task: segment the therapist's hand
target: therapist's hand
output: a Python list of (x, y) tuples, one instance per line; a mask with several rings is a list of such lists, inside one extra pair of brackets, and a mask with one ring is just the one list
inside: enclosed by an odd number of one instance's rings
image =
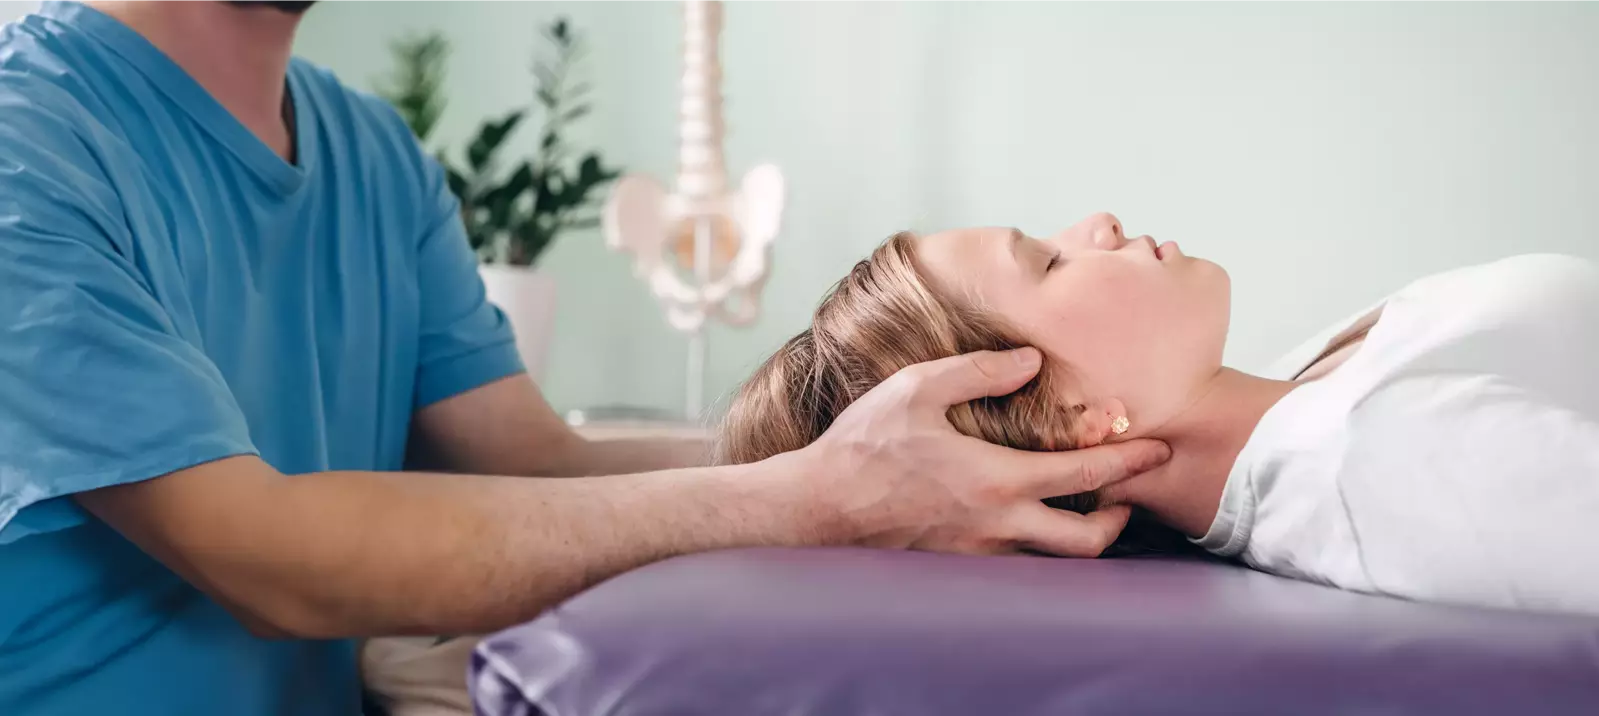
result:
[(840, 516), (846, 541), (872, 546), (977, 554), (1012, 553), (1023, 549), (1070, 557), (1096, 557), (1119, 535), (1129, 517), (1127, 507), (1112, 507), (1086, 516), (1054, 509), (1040, 503), (1045, 498), (1094, 490), (1165, 463), (1170, 449), (1159, 441), (1137, 440), (1061, 452), (1030, 452), (1003, 447), (957, 433), (946, 417), (948, 407), (984, 397), (1005, 395), (1023, 386), (1040, 368), (1040, 355), (1035, 348), (1006, 352), (979, 352), (907, 367), (850, 405), (816, 443), (796, 452), (827, 510)]

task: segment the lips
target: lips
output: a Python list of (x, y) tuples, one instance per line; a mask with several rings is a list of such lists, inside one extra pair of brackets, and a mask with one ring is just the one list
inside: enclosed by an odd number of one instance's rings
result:
[(1129, 248), (1135, 246), (1141, 247), (1148, 252), (1154, 257), (1160, 259), (1160, 253), (1154, 240), (1147, 235), (1143, 235), (1128, 241), (1127, 245)]
[(1140, 249), (1148, 251), (1153, 258), (1163, 261), (1183, 255), (1175, 242), (1157, 243), (1153, 238), (1147, 235), (1142, 235), (1126, 242), (1124, 248), (1136, 251)]

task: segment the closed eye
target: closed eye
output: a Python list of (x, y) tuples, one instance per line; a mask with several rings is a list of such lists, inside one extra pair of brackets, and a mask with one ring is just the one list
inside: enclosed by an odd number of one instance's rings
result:
[(1046, 272), (1050, 271), (1057, 267), (1061, 260), (1061, 254), (1058, 252), (1051, 256), (1046, 266)]

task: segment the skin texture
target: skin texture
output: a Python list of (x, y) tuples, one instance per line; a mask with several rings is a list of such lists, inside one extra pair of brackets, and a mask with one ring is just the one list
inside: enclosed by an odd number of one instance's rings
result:
[[(1259, 420), (1295, 384), (1250, 376), (1221, 366), (1230, 306), (1230, 284), (1226, 272), (1214, 263), (1185, 255), (1175, 243), (1159, 244), (1146, 235), (1128, 239), (1119, 218), (1101, 212), (1048, 237), (1037, 238), (1003, 227), (961, 229), (924, 236), (919, 246), (923, 269), (941, 292), (1000, 316), (1046, 355), (1061, 405), (1083, 406), (1077, 444), (1092, 445), (1151, 437), (1170, 444), (1174, 457), (1169, 465), (1106, 491), (1106, 498), (1148, 508), (1159, 518), (1193, 538), (1203, 535), (1213, 520), (1228, 471)], [(1112, 419), (1127, 416), (1130, 429), (1120, 436), (1111, 432)]]
[(1184, 255), (1174, 242), (1159, 248), (1149, 236), (1127, 239), (1117, 218), (1098, 213), (1054, 235), (1039, 239), (1008, 228), (964, 229), (928, 235), (919, 246), (924, 269), (941, 290), (960, 296), (1002, 316), (1064, 374), (1058, 384), (1064, 404), (1088, 406), (1085, 441), (1092, 445), (1110, 436), (1110, 419), (1121, 414), (1131, 421), (1126, 438), (1153, 434), (1193, 402), (1220, 368), (1228, 324), (1229, 284), (1226, 272), (1211, 262)]
[[(703, 446), (679, 443), (589, 443), (566, 428), (525, 375), (501, 380), (431, 405), (415, 415), (412, 459), (434, 472), (336, 472), (287, 476), (255, 457), (232, 457), (144, 481), (76, 495), (86, 509), (224, 605), (260, 635), (306, 638), (478, 633), (513, 625), (602, 579), (655, 560), (689, 552), (753, 545), (860, 545), (972, 553), (1002, 553), (1027, 548), (1068, 556), (1096, 556), (1125, 524), (1125, 508), (1084, 516), (1048, 510), (1038, 503), (1045, 497), (1100, 488), (1162, 463), (1170, 453), (1161, 442), (1137, 441), (1068, 453), (1030, 453), (1003, 448), (958, 434), (944, 418), (949, 405), (1014, 391), (1033, 377), (1042, 362), (1036, 349), (977, 353), (909, 366), (853, 405), (812, 445), (748, 465), (702, 467)], [(293, 158), (292, 135), (282, 121), (284, 74), (299, 16), (270, 7), (240, 7), (227, 3), (105, 3), (97, 6), (147, 36), (280, 156)]]
[[(696, 551), (745, 546), (861, 545), (966, 553), (1005, 553), (1027, 548), (1062, 555), (1095, 556), (1112, 541), (1128, 517), (1123, 509), (1086, 516), (1050, 510), (1037, 501), (1049, 496), (1095, 489), (1162, 462), (1168, 453), (1159, 442), (1143, 441), (1067, 453), (1027, 453), (958, 435), (943, 417), (948, 405), (1015, 390), (1039, 368), (1036, 350), (969, 354), (905, 369), (846, 411), (822, 439), (804, 449), (752, 464), (570, 479), (341, 471), (286, 477), (255, 457), (228, 458), (146, 481), (79, 494), (81, 505), (223, 604), (260, 635), (311, 638), (483, 632), (520, 623), (599, 580), (658, 559)], [(471, 392), (450, 400), (517, 399)], [(525, 449), (521, 440), (499, 447), (506, 455)], [(478, 389), (501, 392), (516, 380)]]

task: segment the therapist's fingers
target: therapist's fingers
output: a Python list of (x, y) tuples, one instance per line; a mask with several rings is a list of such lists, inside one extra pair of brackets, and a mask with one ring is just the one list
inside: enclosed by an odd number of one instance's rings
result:
[(1026, 451), (995, 446), (988, 462), (991, 474), (1000, 475), (1012, 481), (1017, 495), (1038, 499), (1094, 491), (1162, 465), (1170, 458), (1170, 448), (1163, 442), (1146, 438), (1063, 451)]
[(1093, 558), (1103, 553), (1119, 536), (1130, 518), (1131, 509), (1124, 505), (1113, 505), (1085, 515), (1051, 508), (1041, 503), (1016, 511), (1012, 523), (1013, 533), (1018, 546), (1038, 552), (1062, 557)]
[(912, 404), (924, 409), (931, 408), (941, 415), (951, 406), (986, 397), (1002, 396), (1014, 392), (1034, 377), (1042, 364), (1042, 354), (1030, 346), (1008, 351), (980, 351), (952, 356), (902, 368), (892, 379), (908, 385)]

